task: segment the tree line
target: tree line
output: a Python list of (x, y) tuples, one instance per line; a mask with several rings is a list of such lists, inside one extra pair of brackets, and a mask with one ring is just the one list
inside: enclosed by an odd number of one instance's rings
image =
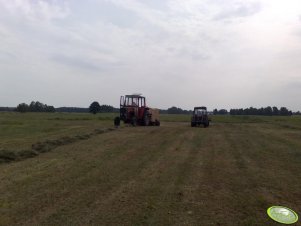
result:
[(234, 115), (255, 115), (274, 116), (292, 116), (290, 115), (301, 113), (299, 112), (293, 113), (292, 111), (287, 109), (286, 107), (281, 107), (279, 110), (276, 106), (272, 107), (268, 106), (269, 107), (265, 107), (257, 108), (251, 107), (243, 109), (244, 108), (234, 109), (230, 109), (229, 113), (227, 110), (223, 109), (220, 110), (214, 109), (213, 114), (216, 115), (223, 115), (227, 114)]
[(14, 107), (0, 107), (0, 112), (10, 112), (15, 111), (16, 108)]
[(55, 112), (55, 108), (53, 106), (49, 106), (38, 101), (32, 101), (29, 105), (25, 103), (22, 103), (17, 106), (15, 110), (18, 112), (23, 112), (21, 113), (30, 112)]
[(171, 107), (166, 110), (160, 109), (160, 113), (163, 114), (192, 114), (192, 110), (184, 110), (178, 107), (173, 106)]
[(254, 108), (252, 107), (244, 109), (231, 109), (230, 112), (231, 115), (238, 115), (242, 114), (249, 115), (258, 115), (273, 116), (277, 116), (279, 115), (284, 116), (288, 116), (292, 115), (292, 111), (289, 110), (285, 107), (281, 107), (279, 110), (277, 107), (273, 107), (267, 106), (269, 107), (261, 108)]
[[(51, 106), (44, 104), (38, 101), (33, 101), (29, 104), (23, 103), (19, 104), (16, 108), (12, 107), (0, 107), (0, 111), (6, 111), (29, 112), (68, 112), (87, 113), (89, 112), (94, 114), (99, 113), (114, 112), (118, 113), (120, 108), (116, 108), (110, 105), (100, 105), (98, 101), (93, 101), (88, 108), (72, 107), (65, 107), (55, 108)], [(301, 115), (301, 111), (293, 112), (285, 107), (278, 108), (274, 106), (274, 107), (267, 106), (269, 107), (265, 107), (257, 108), (251, 107), (243, 109), (244, 108), (230, 109), (230, 111), (223, 109), (214, 109), (212, 113), (215, 115), (228, 115), (226, 114), (235, 115), (255, 115), (278, 116), (276, 115), (284, 116), (297, 115)], [(167, 109), (160, 109), (160, 114), (192, 114), (192, 110), (185, 110), (179, 107), (173, 106)]]
[(65, 107), (55, 108), (52, 106), (47, 105), (42, 103), (38, 101), (33, 101), (29, 104), (24, 103), (20, 103), (16, 108), (3, 107), (0, 107), (0, 111), (14, 111), (23, 113), (28, 112), (65, 112), (84, 113), (88, 113), (88, 112), (96, 114), (97, 113), (104, 112), (102, 113), (109, 112), (119, 112), (119, 109), (115, 108), (112, 106), (104, 104), (105, 105), (99, 105), (99, 103), (95, 101), (91, 104), (89, 108), (69, 107)]

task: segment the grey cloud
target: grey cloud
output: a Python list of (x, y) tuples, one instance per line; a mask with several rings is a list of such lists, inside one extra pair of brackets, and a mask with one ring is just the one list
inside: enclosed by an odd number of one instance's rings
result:
[(26, 0), (22, 1), (15, 0), (7, 1), (0, 0), (0, 2), (4, 7), (8, 11), (12, 14), (15, 15), (19, 15), (23, 16), (23, 19), (34, 21), (46, 20), (46, 21), (54, 19), (61, 19), (66, 17), (69, 13), (69, 9), (66, 1), (59, 1), (61, 2), (55, 1), (30, 1)]
[(300, 93), (301, 91), (301, 81), (297, 81), (297, 80), (295, 81), (291, 81), (285, 84), (284, 86), (285, 90), (289, 90), (291, 92), (296, 92)]
[[(295, 34), (298, 30), (297, 26), (277, 26), (289, 20), (278, 16), (272, 24), (265, 20), (275, 8), (269, 9), (268, 4), (259, 0), (211, 0), (199, 1), (195, 0), (149, 1), (133, 0), (73, 1), (66, 0), (66, 7), (62, 5), (48, 4), (44, 11), (39, 11), (39, 7), (34, 7), (29, 16), (33, 20), (27, 20), (27, 14), (17, 7), (14, 12), (0, 6), (0, 75), (2, 79), (0, 93), (1, 106), (22, 103), (22, 98), (46, 100), (45, 103), (59, 106), (68, 103), (77, 106), (85, 106), (92, 99), (99, 98), (109, 104), (117, 104), (120, 93), (130, 93), (140, 91), (154, 101), (153, 106), (167, 108), (174, 104), (188, 109), (198, 103), (200, 95), (208, 96), (203, 104), (210, 108), (231, 107), (256, 105), (261, 106), (273, 105), (286, 106), (292, 109), (301, 109), (300, 102), (297, 97), (301, 95), (300, 77), (299, 44), (297, 39), (291, 37), (291, 33)], [(9, 89), (15, 84), (21, 84), (18, 88), (18, 95)], [(292, 75), (297, 78), (291, 84), (283, 85)], [(291, 16), (301, 21), (301, 10)], [(301, 6), (295, 3), (285, 5), (290, 9)], [(64, 83), (72, 83), (67, 95)], [(61, 11), (68, 12), (68, 6), (71, 12), (65, 18)], [(256, 14), (256, 22), (246, 17)], [(20, 2), (33, 3), (37, 0), (25, 0)], [(245, 26), (234, 22), (242, 20)], [(231, 26), (224, 26), (224, 22), (230, 22)], [(0, 0), (3, 4), (11, 1)], [(175, 102), (174, 96), (179, 96)], [(59, 1), (48, 0), (54, 3)]]
[(239, 3), (230, 8), (223, 10), (219, 13), (212, 19), (217, 20), (221, 20), (235, 18), (246, 17), (251, 16), (261, 11), (261, 4), (258, 2), (249, 3), (245, 3), (241, 2), (242, 3)]
[(13, 54), (5, 51), (4, 51), (0, 51), (0, 60), (10, 60), (18, 58)]
[(96, 59), (90, 59), (85, 56), (81, 57), (73, 56), (59, 55), (55, 55), (51, 57), (52, 61), (72, 68), (74, 67), (80, 69), (88, 71), (95, 72), (114, 71), (113, 70), (121, 67), (125, 65), (119, 62), (113, 62), (115, 63), (109, 62), (105, 62), (101, 60), (97, 61)]
[(202, 60), (202, 61), (210, 59), (210, 57), (208, 54), (202, 53), (199, 51), (192, 49), (189, 47), (183, 47), (179, 48), (171, 47), (166, 47), (165, 49), (167, 54), (171, 54), (169, 55), (174, 57), (181, 58), (185, 58), (194, 61), (198, 61)]
[(300, 80), (296, 80), (294, 81), (288, 81), (278, 87), (279, 88), (275, 90), (271, 98), (271, 102), (273, 100), (277, 100), (279, 106), (285, 106), (294, 111), (300, 110), (301, 106), (300, 102), (296, 100), (300, 99), (298, 98), (301, 94), (301, 82)]
[(51, 58), (52, 61), (65, 65), (70, 66), (92, 71), (98, 71), (100, 70), (100, 66), (92, 62), (87, 59), (85, 59), (77, 57), (72, 57), (61, 55), (56, 55)]
[(187, 48), (182, 48), (177, 52), (178, 56), (185, 57), (191, 58), (190, 59), (195, 61), (206, 60), (210, 59), (209, 55), (204, 53), (200, 53), (200, 51), (194, 50)]
[(167, 3), (167, 2), (160, 0), (153, 0), (151, 1), (145, 1), (144, 4), (145, 4), (149, 7), (160, 11), (165, 11), (169, 9)]
[[(93, 8), (91, 5), (87, 4), (80, 5), (80, 7), (77, 5), (72, 5), (72, 9), (77, 11), (79, 13), (70, 15), (67, 19), (71, 22), (76, 18), (82, 22), (88, 23), (92, 23), (95, 21), (102, 21), (105, 23), (110, 24), (110, 23), (123, 28), (128, 28), (133, 26), (138, 22), (139, 18), (137, 14), (130, 10), (113, 3), (109, 1), (96, 1)], [(89, 14), (89, 16), (86, 15)]]

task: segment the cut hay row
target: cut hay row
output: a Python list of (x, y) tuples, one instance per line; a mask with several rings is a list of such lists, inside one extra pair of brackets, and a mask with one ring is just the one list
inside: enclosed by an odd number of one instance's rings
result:
[(103, 129), (96, 129), (92, 132), (87, 134), (71, 136), (65, 136), (60, 138), (38, 142), (31, 145), (31, 149), (23, 150), (8, 150), (4, 149), (0, 150), (0, 164), (2, 163), (6, 163), (10, 162), (23, 160), (25, 159), (34, 157), (42, 153), (48, 152), (60, 146), (69, 144), (77, 142), (82, 140), (86, 140), (94, 136), (115, 130), (114, 128), (105, 128)]

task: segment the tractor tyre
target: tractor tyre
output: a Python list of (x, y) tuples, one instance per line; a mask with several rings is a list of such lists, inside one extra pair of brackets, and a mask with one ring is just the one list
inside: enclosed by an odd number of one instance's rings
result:
[(131, 122), (132, 126), (135, 126), (133, 127), (137, 126), (137, 121), (135, 116), (134, 115), (131, 119)]
[(114, 121), (114, 125), (115, 127), (119, 127), (120, 125), (120, 117), (115, 117)]
[(209, 125), (209, 121), (205, 121), (207, 122), (204, 122), (203, 126), (204, 124), (204, 128), (207, 128)]
[(160, 121), (159, 120), (155, 120), (155, 126), (160, 126)]
[(145, 126), (149, 126), (150, 124), (150, 120), (147, 114), (145, 114), (143, 118), (143, 125)]
[(191, 127), (195, 127), (196, 125), (194, 124), (196, 123), (192, 121), (191, 123)]

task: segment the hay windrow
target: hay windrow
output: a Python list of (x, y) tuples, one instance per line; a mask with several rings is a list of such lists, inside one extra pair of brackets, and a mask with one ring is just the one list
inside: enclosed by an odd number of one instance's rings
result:
[(23, 159), (30, 158), (37, 156), (39, 154), (34, 150), (7, 150), (4, 149), (0, 150), (0, 163), (6, 163), (14, 161), (18, 161)]
[(8, 163), (10, 162), (23, 160), (29, 158), (35, 157), (41, 153), (45, 153), (50, 151), (60, 146), (66, 145), (80, 141), (89, 139), (93, 137), (94, 136), (116, 130), (113, 128), (105, 128), (101, 129), (95, 129), (94, 131), (87, 134), (83, 134), (71, 136), (66, 136), (59, 138), (50, 140), (40, 141), (35, 143), (31, 145), (31, 149), (25, 150), (12, 150), (0, 149), (0, 164), (3, 163)]

